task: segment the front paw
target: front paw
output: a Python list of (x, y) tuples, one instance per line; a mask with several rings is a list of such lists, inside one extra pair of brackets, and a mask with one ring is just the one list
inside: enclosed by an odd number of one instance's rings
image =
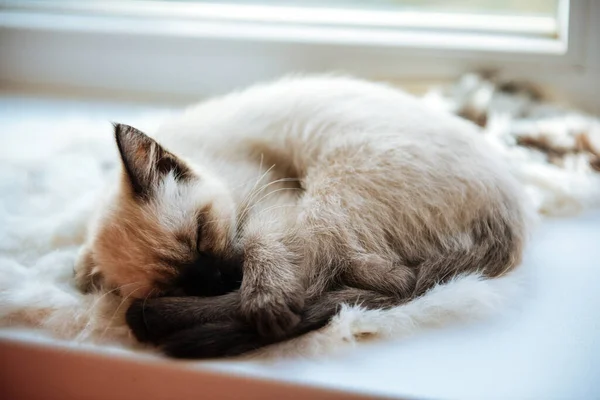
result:
[(288, 290), (288, 291), (263, 288), (242, 289), (241, 307), (241, 311), (243, 315), (251, 324), (255, 326), (260, 336), (268, 338), (278, 338), (285, 337), (301, 320), (301, 314), (304, 304), (304, 293), (299, 290)]
[(143, 301), (145, 300), (134, 300), (131, 304), (126, 313), (126, 322), (132, 333), (137, 340), (141, 342), (150, 342), (156, 344), (162, 338), (171, 333), (171, 329), (165, 329), (167, 324), (165, 322), (164, 313), (160, 306), (160, 301), (157, 305), (155, 300)]
[(139, 299), (132, 302), (126, 313), (126, 322), (136, 339), (141, 342), (149, 342), (154, 344), (158, 344), (167, 336), (179, 330), (187, 328), (194, 325), (197, 321), (194, 311), (194, 305), (193, 298), (184, 297), (180, 298), (176, 297), (161, 297), (163, 298), (145, 299)]
[(126, 313), (126, 321), (134, 336), (141, 342), (150, 342), (158, 345), (165, 337), (182, 330), (201, 324), (222, 321), (229, 321), (239, 316), (240, 292), (232, 292), (222, 296), (202, 298), (196, 297), (162, 297), (133, 301)]
[(241, 321), (230, 320), (197, 325), (175, 333), (165, 338), (160, 345), (160, 350), (168, 356), (177, 358), (200, 359), (237, 356), (264, 346), (270, 343), (259, 336), (257, 332), (249, 325)]

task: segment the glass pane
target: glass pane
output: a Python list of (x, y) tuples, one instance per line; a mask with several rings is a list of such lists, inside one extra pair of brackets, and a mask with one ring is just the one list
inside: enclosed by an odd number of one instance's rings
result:
[(470, 0), (154, 0), (161, 1), (212, 3), (256, 5), (311, 7), (343, 8), (373, 10), (409, 10), (435, 12), (486, 13), (520, 15), (532, 15), (555, 16), (558, 0)]

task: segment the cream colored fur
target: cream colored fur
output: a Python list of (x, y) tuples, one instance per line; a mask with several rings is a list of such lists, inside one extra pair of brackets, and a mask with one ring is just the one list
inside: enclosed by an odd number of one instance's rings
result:
[[(255, 324), (261, 336), (284, 336), (300, 322), (300, 312), (307, 303), (308, 313), (333, 315), (338, 305), (359, 300), (368, 308), (386, 308), (411, 300), (454, 276), (477, 273), (490, 278), (502, 276), (520, 263), (531, 214), (520, 188), (499, 156), (490, 148), (473, 125), (444, 113), (434, 112), (410, 96), (388, 86), (344, 77), (286, 78), (202, 103), (164, 125), (152, 139), (131, 127), (116, 125), (116, 139), (123, 164), (123, 175), (117, 190), (90, 232), (90, 239), (75, 270), (82, 289), (99, 280), (105, 290), (115, 288), (122, 296), (142, 299), (168, 291), (181, 290), (179, 275), (189, 269), (210, 271), (212, 260), (241, 260), (235, 253), (243, 254), (243, 274), (238, 305), (220, 311)], [(344, 298), (324, 300), (323, 295), (331, 291)], [(209, 280), (207, 275), (194, 285), (201, 288)], [(159, 326), (179, 325), (164, 320)], [(146, 321), (138, 329), (149, 329)]]
[[(421, 327), (433, 326), (447, 320), (446, 316), (454, 316), (459, 319), (479, 316), (498, 307), (511, 294), (504, 291), (514, 278), (506, 277), (486, 282), (474, 276), (466, 276), (436, 288), (422, 298), (389, 311), (363, 311), (357, 306), (345, 308), (329, 327), (324, 330), (279, 346), (282, 351), (291, 352), (311, 353), (315, 349), (336, 347), (348, 340), (352, 341), (367, 335), (397, 336), (410, 333)], [(55, 271), (49, 270), (47, 276), (42, 273), (32, 274), (33, 269), (25, 268), (6, 259), (1, 266), (7, 273), (2, 280), (0, 304), (5, 324), (41, 326), (67, 338), (104, 339), (126, 338), (127, 334), (120, 324), (120, 310), (114, 311), (114, 302), (119, 300), (109, 294), (82, 296), (63, 285), (68, 279), (68, 272), (64, 267)], [(208, 146), (211, 140), (223, 140), (223, 135), (230, 131), (232, 117), (239, 117), (235, 108), (229, 108), (218, 114), (219, 102), (214, 102), (204, 107), (209, 123), (198, 120), (194, 112), (189, 119), (165, 125), (164, 130), (154, 135), (168, 148), (178, 154), (185, 154), (193, 145)], [(446, 129), (464, 131), (474, 130), (466, 124), (454, 119), (447, 118), (448, 125), (438, 126), (408, 110), (399, 110), (398, 117), (402, 122), (423, 129), (418, 139), (428, 133)], [(82, 221), (69, 221), (65, 218), (62, 240), (67, 243), (78, 244), (81, 239), (72, 233), (80, 232)], [(73, 260), (72, 252), (67, 250), (60, 254), (49, 254), (45, 259), (49, 265), (69, 265)], [(231, 170), (231, 175), (242, 186), (256, 180), (256, 171), (249, 167), (247, 175)], [(326, 132), (328, 126), (318, 120), (311, 121), (310, 129), (300, 129), (300, 132)], [(300, 124), (292, 118), (272, 131), (277, 134), (286, 129), (296, 130)], [(211, 132), (207, 142), (198, 142), (193, 132), (201, 127), (204, 132)], [(185, 135), (187, 142), (171, 136), (171, 132), (181, 132), (189, 128), (191, 135)], [(37, 239), (43, 248), (52, 248), (51, 231), (48, 237)], [(336, 90), (322, 90), (323, 80), (315, 79), (312, 84), (317, 85), (318, 91), (335, 94)], [(368, 110), (357, 106), (354, 110), (356, 114), (384, 112), (378, 109)], [(492, 173), (504, 176), (499, 162), (491, 167)], [(274, 95), (289, 94), (290, 87), (282, 85)], [(235, 126), (246, 128), (254, 126), (242, 118)], [(225, 152), (236, 149), (234, 141), (226, 141)], [(257, 133), (264, 134), (264, 121), (258, 121), (256, 127)], [(247, 98), (257, 107), (264, 106), (260, 98)], [(277, 201), (267, 202), (262, 205), (266, 208), (278, 205)], [(115, 328), (111, 328), (106, 322), (114, 315)], [(477, 144), (493, 159), (485, 144)], [(299, 85), (294, 89), (300, 91), (311, 89), (303, 85)], [(277, 106), (284, 109), (290, 105), (280, 101)], [(456, 155), (449, 150), (449, 160), (456, 160)], [(345, 100), (347, 93), (340, 93), (338, 99)], [(45, 286), (47, 291), (42, 296), (40, 288)], [(222, 165), (217, 167), (222, 172), (228, 166)], [(507, 184), (512, 188), (511, 178), (506, 178)], [(14, 251), (19, 252), (21, 247), (15, 245)], [(314, 113), (309, 113), (303, 117), (310, 118)], [(388, 90), (381, 88), (384, 97)], [(51, 285), (37, 282), (56, 282)], [(43, 262), (44, 258), (33, 257)], [(173, 203), (166, 200), (166, 206)], [(36, 238), (32, 231), (30, 238)], [(455, 166), (449, 164), (450, 171)], [(41, 266), (36, 271), (44, 271)], [(370, 98), (365, 95), (367, 104)], [(278, 136), (271, 139), (282, 139)]]

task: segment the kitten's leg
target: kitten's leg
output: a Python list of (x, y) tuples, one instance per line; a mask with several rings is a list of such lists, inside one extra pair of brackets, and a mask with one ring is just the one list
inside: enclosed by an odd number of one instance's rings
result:
[[(358, 304), (367, 309), (385, 309), (401, 304), (402, 300), (371, 291), (351, 288), (347, 288), (336, 291), (324, 293), (320, 298), (308, 300), (300, 322), (284, 336), (276, 338), (272, 337), (265, 337), (257, 333), (251, 324), (242, 320), (231, 319), (203, 323), (181, 330), (163, 338), (157, 343), (167, 355), (180, 358), (209, 358), (234, 356), (249, 352), (271, 344), (296, 337), (321, 328), (327, 325), (333, 316), (337, 314), (342, 304)], [(216, 298), (208, 298), (209, 302)]]
[(368, 290), (373, 290), (383, 294), (400, 298), (407, 298), (411, 297), (415, 289), (417, 278), (416, 268), (412, 267), (395, 262), (388, 261), (376, 255), (362, 257), (353, 262), (343, 274), (343, 281), (350, 286)]
[(245, 246), (244, 275), (241, 288), (241, 299), (240, 310), (245, 317), (255, 325), (260, 335), (267, 337), (282, 337), (300, 321), (300, 314), (304, 304), (305, 291), (302, 281), (303, 277), (295, 256), (282, 241), (267, 235), (256, 235), (248, 239)]
[[(339, 201), (340, 193), (344, 195), (345, 186), (333, 187), (327, 181), (315, 179), (308, 190), (304, 190), (300, 199), (294, 204), (281, 204), (266, 208), (270, 213), (258, 213), (250, 218), (245, 228), (244, 247), (245, 251), (244, 268), (244, 276), (241, 287), (241, 310), (246, 319), (256, 326), (260, 334), (266, 337), (283, 337), (299, 322), (299, 314), (306, 296), (313, 298), (320, 296), (330, 285), (341, 270), (339, 264), (352, 262), (351, 243), (356, 241), (347, 225), (352, 221), (345, 216)], [(350, 191), (346, 197), (354, 195)]]
[(192, 327), (198, 324), (203, 324), (218, 321), (229, 321), (240, 318), (239, 311), (240, 300), (239, 291), (235, 291), (224, 295), (212, 297), (165, 297), (135, 300), (130, 306), (126, 313), (126, 321), (135, 337), (141, 342), (149, 342), (156, 343), (166, 336), (178, 331)]

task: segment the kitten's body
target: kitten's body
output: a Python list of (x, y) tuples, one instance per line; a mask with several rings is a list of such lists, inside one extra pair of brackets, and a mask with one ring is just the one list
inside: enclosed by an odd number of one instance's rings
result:
[[(154, 155), (154, 143), (130, 138), (131, 132), (116, 133), (127, 173), (110, 211), (101, 218), (80, 265), (81, 271), (98, 271), (111, 286), (138, 284), (124, 293), (143, 298), (159, 282), (176, 280), (181, 271), (166, 260), (193, 258), (192, 252), (207, 254), (220, 262), (196, 264), (196, 268), (215, 268), (243, 257), (243, 281), (239, 292), (211, 298), (160, 298), (148, 301), (148, 316), (141, 324), (139, 303), (129, 311), (129, 322), (137, 336), (165, 345), (172, 354), (186, 356), (235, 354), (322, 326), (343, 302), (361, 302), (368, 307), (388, 307), (421, 295), (433, 285), (462, 273), (480, 272), (489, 277), (499, 276), (519, 264), (526, 232), (526, 212), (516, 183), (471, 125), (449, 115), (440, 115), (399, 91), (379, 85), (345, 78), (320, 77), (284, 80), (203, 103), (161, 128), (154, 139), (182, 160), (179, 175), (167, 172), (173, 168), (155, 168), (152, 160), (135, 165), (135, 160)], [(144, 168), (155, 169), (143, 195), (130, 188), (137, 174), (145, 180)], [(180, 246), (186, 240), (197, 245)]]

